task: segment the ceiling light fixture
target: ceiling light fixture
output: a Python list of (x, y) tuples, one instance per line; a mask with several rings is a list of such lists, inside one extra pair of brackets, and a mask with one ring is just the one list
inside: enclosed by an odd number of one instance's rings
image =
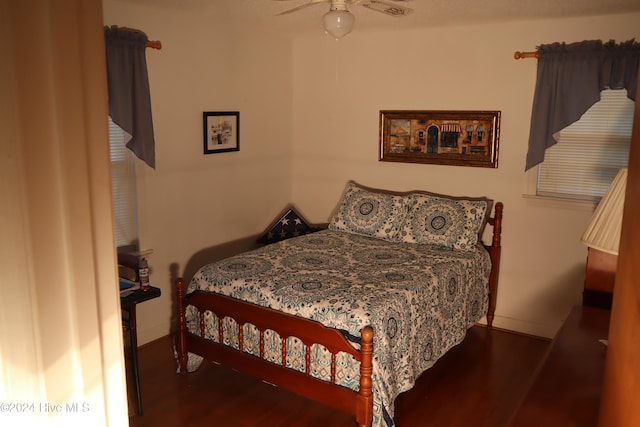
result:
[(323, 18), (325, 32), (337, 39), (339, 39), (352, 31), (355, 20), (355, 16), (348, 11), (344, 0), (333, 0), (329, 12), (324, 15)]

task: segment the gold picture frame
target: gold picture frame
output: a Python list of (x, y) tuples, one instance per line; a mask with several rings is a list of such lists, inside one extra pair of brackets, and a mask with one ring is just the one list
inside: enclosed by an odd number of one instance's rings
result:
[(501, 111), (431, 111), (409, 110), (380, 110), (380, 123), (379, 161), (417, 163), (494, 168), (498, 168), (498, 156), (500, 121)]

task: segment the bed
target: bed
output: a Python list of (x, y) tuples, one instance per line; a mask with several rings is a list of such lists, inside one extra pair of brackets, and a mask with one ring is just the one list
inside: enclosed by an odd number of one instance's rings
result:
[[(358, 426), (393, 426), (394, 400), (401, 393), (411, 388), (419, 376), (451, 348), (462, 341), (468, 329), (486, 316), (487, 326), (491, 328), (495, 310), (500, 257), (503, 204), (486, 198), (452, 197), (421, 191), (402, 193), (384, 191), (349, 182), (327, 228), (323, 230), (273, 243), (260, 248), (203, 266), (188, 284), (180, 277), (176, 282), (178, 321), (176, 348), (179, 372), (193, 371), (206, 358), (354, 415)], [(492, 227), (491, 242), (484, 245), (482, 238), (486, 225)]]

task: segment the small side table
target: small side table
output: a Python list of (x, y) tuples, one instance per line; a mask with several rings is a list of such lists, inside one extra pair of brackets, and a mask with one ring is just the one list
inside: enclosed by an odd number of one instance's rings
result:
[(611, 310), (617, 266), (618, 256), (603, 252), (593, 248), (589, 247), (586, 265), (586, 270), (583, 297), (583, 305), (591, 306)]
[(130, 355), (132, 363), (133, 377), (135, 387), (137, 404), (137, 415), (142, 415), (143, 412), (139, 378), (138, 373), (137, 328), (136, 330), (136, 306), (138, 304), (161, 296), (161, 289), (151, 286), (149, 290), (136, 290), (127, 296), (121, 297), (120, 301), (122, 313), (123, 328), (129, 332), (129, 337)]

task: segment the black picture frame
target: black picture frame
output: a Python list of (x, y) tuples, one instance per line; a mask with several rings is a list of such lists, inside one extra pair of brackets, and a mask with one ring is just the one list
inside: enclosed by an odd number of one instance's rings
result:
[(203, 112), (203, 122), (204, 154), (220, 153), (225, 152), (239, 151), (240, 147), (240, 140), (239, 136), (240, 132), (240, 112)]

